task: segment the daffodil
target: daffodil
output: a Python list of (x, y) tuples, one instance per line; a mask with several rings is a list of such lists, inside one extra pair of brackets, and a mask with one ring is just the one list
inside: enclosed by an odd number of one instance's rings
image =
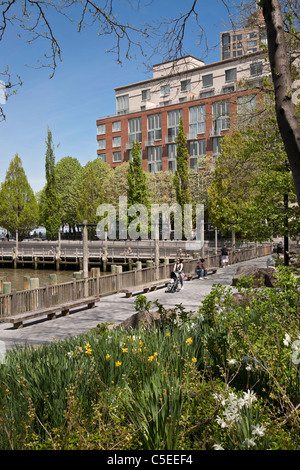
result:
[(108, 353), (106, 356), (106, 360), (109, 360), (110, 359), (110, 355)]
[(129, 352), (128, 351), (128, 348), (122, 348), (122, 352), (125, 353)]
[(117, 367), (121, 366), (122, 362), (118, 361), (115, 363), (116, 367)]
[(197, 358), (195, 357), (193, 357), (192, 362), (195, 363), (197, 362)]
[(192, 344), (193, 341), (191, 337), (187, 339), (186, 342), (188, 346)]

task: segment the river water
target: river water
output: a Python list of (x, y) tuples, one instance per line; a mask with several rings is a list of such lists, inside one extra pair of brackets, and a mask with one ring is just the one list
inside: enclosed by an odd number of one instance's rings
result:
[(16, 269), (10, 268), (0, 269), (0, 277), (6, 277), (6, 281), (11, 282), (11, 290), (24, 290), (24, 276), (30, 276), (30, 278), (39, 278), (39, 285), (42, 286), (50, 283), (49, 282), (50, 274), (56, 274), (58, 283), (68, 282), (72, 280), (73, 274), (73, 270), (64, 270), (58, 271), (50, 269), (37, 270), (25, 268), (20, 268)]

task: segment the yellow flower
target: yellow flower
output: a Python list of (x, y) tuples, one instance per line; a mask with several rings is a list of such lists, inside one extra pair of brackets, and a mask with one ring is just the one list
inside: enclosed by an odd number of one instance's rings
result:
[(92, 351), (91, 347), (89, 343), (86, 343), (85, 348), (85, 353), (87, 354), (91, 354), (92, 352)]
[(193, 357), (192, 362), (195, 363), (197, 362), (197, 358), (195, 357)]
[(193, 341), (191, 337), (186, 340), (187, 345), (191, 345)]
[(122, 362), (118, 361), (117, 361), (115, 365), (117, 366), (115, 367), (117, 367), (121, 366)]
[(247, 305), (246, 310), (249, 311), (250, 309), (249, 305), (248, 307)]
[(122, 348), (122, 352), (125, 353), (129, 352), (128, 351), (128, 348)]
[(109, 360), (110, 356), (108, 353), (106, 356), (106, 360)]
[(140, 339), (139, 344), (139, 346), (143, 346), (143, 343)]
[(152, 362), (154, 358), (153, 356), (149, 356), (148, 359), (149, 362)]
[(155, 360), (157, 357), (158, 353), (156, 352), (154, 352), (153, 357)]
[(166, 334), (166, 337), (170, 337), (170, 333), (168, 331)]

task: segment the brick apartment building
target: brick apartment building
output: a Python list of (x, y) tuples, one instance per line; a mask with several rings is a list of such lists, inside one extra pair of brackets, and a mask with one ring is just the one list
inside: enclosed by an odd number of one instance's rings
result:
[(97, 156), (114, 168), (130, 158), (134, 140), (140, 141), (143, 170), (155, 173), (168, 170), (174, 172), (176, 168), (176, 136), (178, 132), (179, 121), (182, 116), (190, 160), (190, 167), (196, 171), (206, 162), (212, 167), (220, 152), (220, 142), (223, 136), (232, 130), (240, 116), (244, 116), (254, 108), (261, 97), (257, 92), (264, 76), (269, 75), (269, 67), (261, 50), (206, 65), (203, 61), (191, 56), (184, 57), (177, 60), (158, 64), (153, 67), (153, 78), (147, 80), (116, 88), (116, 115), (96, 120), (97, 128)]

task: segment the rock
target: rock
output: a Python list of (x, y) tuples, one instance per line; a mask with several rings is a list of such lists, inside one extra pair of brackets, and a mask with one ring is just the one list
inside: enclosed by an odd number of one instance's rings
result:
[(274, 277), (275, 267), (261, 268), (255, 265), (249, 265), (247, 266), (242, 266), (238, 268), (232, 280), (232, 286), (236, 286), (238, 280), (242, 277), (246, 277), (248, 278), (253, 277), (253, 287), (259, 287), (263, 286), (268, 287), (275, 287), (275, 279)]
[[(158, 326), (161, 320), (161, 316), (158, 312), (150, 311), (148, 312), (138, 312), (129, 317), (120, 324), (119, 326), (127, 330), (128, 329), (138, 329), (143, 327), (147, 327)], [(173, 312), (168, 310), (167, 315), (167, 316), (171, 315)]]

